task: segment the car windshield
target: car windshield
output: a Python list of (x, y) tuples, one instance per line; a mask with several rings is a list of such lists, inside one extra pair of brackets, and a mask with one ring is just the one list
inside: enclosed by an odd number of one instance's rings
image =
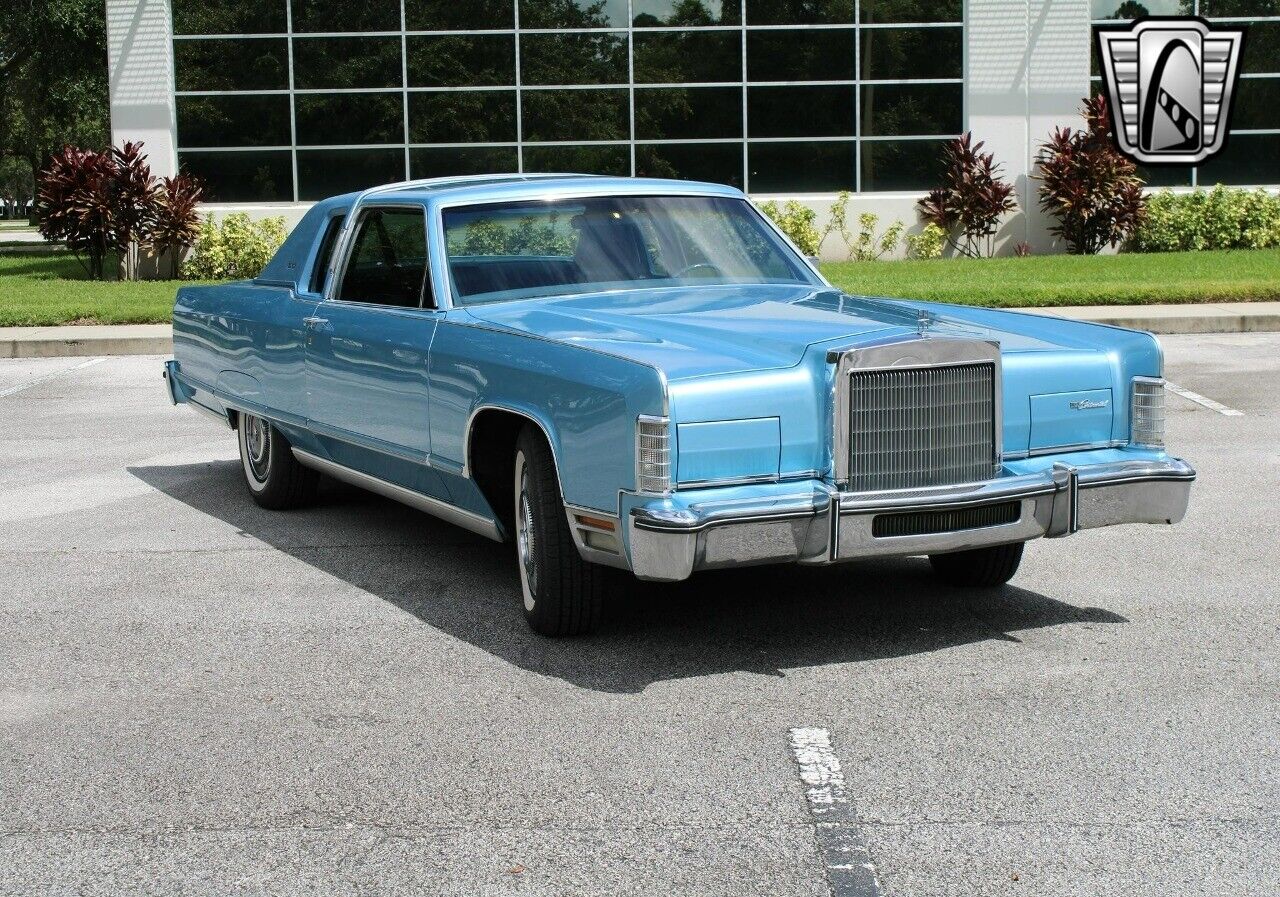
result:
[(744, 200), (727, 197), (683, 196), (638, 196), (501, 203), (446, 209), (443, 218), (450, 269), (457, 300), (465, 305), (534, 297), (647, 287), (755, 283), (818, 284), (810, 270)]

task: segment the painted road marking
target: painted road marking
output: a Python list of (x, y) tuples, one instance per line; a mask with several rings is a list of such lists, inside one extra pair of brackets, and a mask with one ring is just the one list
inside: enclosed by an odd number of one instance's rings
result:
[(63, 368), (47, 375), (17, 385), (0, 391), (0, 399), (49, 381), (68, 373), (80, 370), (105, 361), (105, 357), (96, 357), (67, 368)]
[(1204, 396), (1170, 382), (1166, 381), (1166, 389), (1180, 396), (1226, 416), (1244, 416), (1244, 412), (1230, 408)]
[(877, 874), (867, 845), (858, 826), (855, 809), (848, 798), (841, 766), (831, 747), (828, 730), (824, 728), (791, 728), (789, 732), (789, 743), (799, 768), (800, 778), (806, 789), (806, 798), (814, 824), (816, 844), (823, 860), (832, 897), (880, 897), (881, 891)]

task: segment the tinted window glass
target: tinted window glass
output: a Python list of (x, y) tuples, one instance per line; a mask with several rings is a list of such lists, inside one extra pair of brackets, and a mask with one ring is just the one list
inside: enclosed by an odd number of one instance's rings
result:
[(740, 23), (740, 0), (631, 0), (635, 27), (677, 26), (692, 27), (710, 25), (731, 25)]
[(1280, 134), (1252, 135), (1230, 134), (1221, 154), (1205, 163), (1199, 170), (1198, 181), (1202, 186), (1219, 183), (1230, 185), (1263, 185), (1280, 183)]
[(413, 92), (409, 97), (410, 121), (410, 142), (419, 143), (515, 142), (516, 138), (516, 97), (514, 91)]
[(742, 188), (743, 154), (741, 144), (736, 142), (721, 144), (682, 144), (638, 145), (636, 153), (636, 176), (685, 179), (727, 184)]
[[(1280, 14), (1277, 8), (1275, 0), (1199, 0), (1199, 14), (1206, 17), (1221, 16), (1274, 16)], [(1186, 0), (1181, 0), (1183, 7), (1179, 12), (1186, 14), (1185, 4)], [(1156, 3), (1169, 3), (1173, 0), (1155, 0)]]
[(533, 145), (524, 147), (524, 171), (529, 172), (564, 172), (626, 176), (630, 173), (630, 152), (628, 146), (580, 146), (564, 145), (542, 146)]
[(961, 22), (963, 17), (961, 0), (860, 0), (859, 8), (862, 23), (910, 23)]
[(1280, 129), (1280, 78), (1245, 78), (1238, 81), (1231, 117), (1231, 126), (1235, 129)]
[(639, 33), (634, 38), (634, 70), (636, 83), (740, 82), (742, 77), (741, 32), (703, 31), (678, 32)]
[(745, 0), (747, 25), (782, 24), (852, 24), (854, 20), (854, 0)]
[(289, 101), (286, 95), (242, 95), (238, 96), (178, 96), (176, 104), (179, 145), (184, 147), (251, 146), (288, 146), (290, 142)]
[(437, 177), (514, 172), (518, 166), (517, 148), (513, 147), (475, 147), (451, 148), (415, 148), (410, 150), (410, 177), (415, 178)]
[(398, 93), (333, 94), (329, 95), (303, 94), (295, 97), (297, 141), (299, 145), (319, 145), (403, 143), (403, 95)]
[(626, 140), (629, 136), (628, 91), (614, 89), (590, 90), (540, 91), (525, 90), (522, 95), (522, 122), (525, 140), (536, 141), (609, 140)]
[(810, 87), (751, 87), (748, 92), (748, 128), (750, 137), (854, 136), (854, 86), (814, 86)]
[(725, 198), (660, 196), (656, 197), (610, 197), (534, 202), (515, 202), (446, 210), (443, 217), (451, 273), (459, 300), (467, 304), (540, 296), (563, 295), (626, 287), (717, 285), (736, 283), (811, 283), (809, 276), (745, 200)]
[(752, 191), (758, 193), (806, 192), (832, 192), (855, 189), (855, 144), (851, 142), (788, 142), (784, 143), (753, 143), (749, 145), (750, 180)]
[(592, 28), (625, 27), (627, 23), (627, 0), (519, 0), (521, 28), (575, 29)]
[(360, 0), (354, 3), (349, 0), (291, 0), (294, 32), (348, 32), (371, 31), (398, 31), (400, 27), (400, 0)]
[(341, 300), (407, 307), (420, 307), (426, 273), (426, 241), (424, 212), (420, 209), (373, 209), (362, 214), (338, 295)]
[(962, 77), (962, 29), (946, 27), (921, 29), (865, 29), (860, 32), (862, 78), (866, 80), (879, 80), (957, 78)]
[[(1091, 17), (1096, 20), (1127, 20), (1146, 15), (1186, 15), (1191, 11), (1186, 0), (1130, 0), (1091, 0)], [(1201, 0), (1202, 9), (1206, 4)]]
[(636, 133), (637, 139), (683, 139), (740, 137), (742, 133), (741, 87), (726, 88), (638, 88), (635, 92), (635, 113)]
[(958, 134), (962, 128), (963, 88), (961, 84), (912, 84), (908, 85), (865, 85), (861, 87), (862, 136), (935, 135)]
[(515, 60), (514, 37), (509, 35), (480, 35), (474, 36), (449, 35), (407, 37), (407, 65), (410, 86), (456, 86), (515, 85)]
[(313, 38), (295, 39), (293, 43), (295, 86), (300, 89), (374, 87), (400, 87), (402, 80), (400, 39), (393, 37), (343, 37), (339, 38)]
[(198, 177), (204, 182), (206, 202), (283, 201), (293, 199), (291, 152), (285, 151), (179, 152), (179, 165), (182, 170)]
[(851, 29), (820, 29), (807, 31), (757, 31), (748, 33), (748, 77), (755, 81), (853, 80), (855, 70), (854, 49), (855, 32)]
[(624, 83), (627, 79), (626, 35), (610, 34), (528, 34), (521, 37), (521, 75), (523, 84), (557, 85), (562, 84), (597, 84)]
[(861, 151), (862, 187), (864, 191), (924, 190), (937, 186), (943, 173), (943, 166), (940, 160), (944, 142), (928, 140), (903, 140), (899, 141), (869, 141), (862, 144)]
[(409, 30), (468, 30), (509, 29), (514, 27), (514, 4), (509, 0), (467, 0), (463, 3), (456, 0), (405, 0), (406, 24)]
[(259, 2), (247, 3), (242, 0), (173, 0), (172, 9), (174, 34), (236, 34), (281, 33), (286, 31), (286, 0), (263, 0)]
[(405, 176), (405, 160), (403, 150), (398, 148), (331, 150), (297, 150), (299, 200), (316, 200), (377, 185), (403, 180)]
[[(1250, 24), (1242, 53), (1241, 71), (1247, 74), (1280, 73), (1280, 22), (1255, 22)], [(1272, 15), (1280, 15), (1280, 6), (1278, 6)]]
[(286, 40), (268, 39), (202, 40), (179, 40), (174, 42), (175, 87), (181, 91), (288, 89), (288, 49)]
[(345, 215), (339, 215), (329, 220), (315, 263), (311, 273), (309, 288), (311, 293), (318, 293), (322, 292), (327, 274), (327, 270), (331, 259), (338, 234), (345, 219)]

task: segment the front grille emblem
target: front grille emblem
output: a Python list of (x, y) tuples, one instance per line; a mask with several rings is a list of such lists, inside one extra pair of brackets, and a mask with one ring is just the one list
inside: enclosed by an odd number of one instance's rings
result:
[(1225, 145), (1232, 99), (1239, 73), (1239, 61), (1245, 31), (1241, 28), (1217, 29), (1198, 17), (1149, 17), (1125, 26), (1097, 26), (1098, 48), (1115, 125), (1114, 134), (1120, 152), (1145, 165), (1196, 165), (1219, 153)]

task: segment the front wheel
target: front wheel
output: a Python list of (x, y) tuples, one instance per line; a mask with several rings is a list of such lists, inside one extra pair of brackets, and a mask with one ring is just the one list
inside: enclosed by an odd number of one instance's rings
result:
[(605, 570), (583, 560), (574, 543), (568, 524), (550, 448), (539, 431), (527, 426), (517, 440), (514, 468), (515, 541), (525, 615), (530, 627), (541, 634), (554, 637), (581, 635), (590, 631), (598, 622), (604, 598)]
[(276, 510), (297, 508), (310, 503), (315, 496), (319, 477), (317, 472), (301, 465), (294, 457), (290, 443), (269, 421), (240, 411), (237, 423), (239, 450), (247, 486), (254, 501), (261, 507)]
[(929, 555), (935, 575), (950, 585), (965, 587), (994, 587), (1006, 584), (1017, 572), (1023, 555), (1024, 542), (945, 554)]

